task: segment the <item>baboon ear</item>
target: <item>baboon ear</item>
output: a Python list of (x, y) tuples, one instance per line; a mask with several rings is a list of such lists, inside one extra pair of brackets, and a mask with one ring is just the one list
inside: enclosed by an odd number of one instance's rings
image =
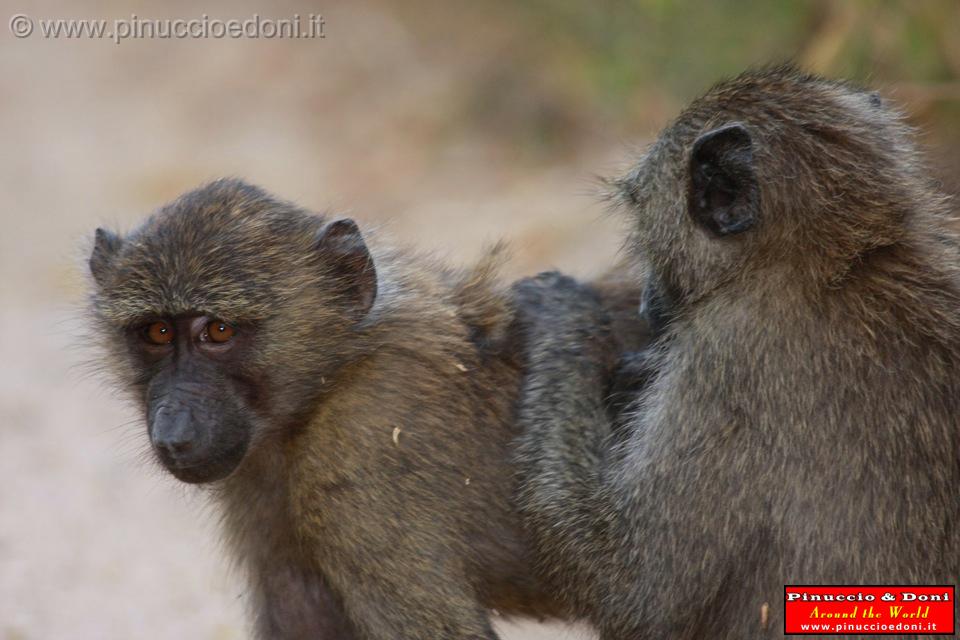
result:
[(752, 138), (745, 126), (739, 123), (732, 123), (704, 133), (694, 142), (689, 167), (690, 175), (688, 201), (688, 211), (695, 221), (717, 236), (733, 235), (750, 229), (756, 222), (759, 211), (760, 197), (754, 162)]
[(101, 228), (97, 228), (95, 234), (94, 246), (88, 263), (92, 275), (98, 284), (103, 285), (107, 273), (114, 258), (119, 251), (122, 245), (122, 239), (116, 234), (108, 230)]
[(333, 269), (333, 275), (343, 289), (358, 319), (364, 318), (373, 305), (377, 294), (377, 278), (375, 266), (371, 255), (355, 222), (350, 219), (338, 219), (327, 224), (319, 232), (317, 247), (326, 263)]

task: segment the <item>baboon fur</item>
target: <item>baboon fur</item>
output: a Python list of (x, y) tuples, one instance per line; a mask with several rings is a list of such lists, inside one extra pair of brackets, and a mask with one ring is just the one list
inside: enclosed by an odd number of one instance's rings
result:
[[(543, 617), (567, 613), (538, 586), (519, 518), (512, 506), (513, 476), (509, 446), (516, 436), (514, 409), (524, 365), (513, 292), (497, 280), (498, 250), (469, 270), (452, 270), (423, 255), (386, 246), (368, 236), (371, 264), (353, 273), (319, 250), (317, 240), (332, 223), (238, 180), (220, 180), (187, 194), (161, 209), (125, 238), (100, 230), (89, 266), (96, 281), (92, 307), (113, 370), (151, 419), (150, 405), (167, 391), (150, 391), (159, 363), (144, 365), (129, 346), (144, 319), (202, 314), (236, 325), (246, 341), (244, 356), (229, 366), (221, 382), (195, 392), (205, 404), (228, 396), (251, 427), (250, 443), (238, 467), (224, 479), (204, 485), (221, 510), (224, 535), (234, 558), (249, 577), (249, 599), (258, 638), (495, 639), (487, 610)], [(597, 299), (609, 300), (612, 314), (630, 315), (640, 289), (612, 278), (598, 283)], [(345, 311), (355, 277), (367, 276), (375, 268), (377, 297), (362, 318)], [(217, 404), (205, 410), (215, 422), (223, 413)]]
[[(521, 402), (520, 505), (536, 543), (541, 574), (577, 612), (595, 622), (605, 640), (783, 637), (784, 584), (955, 584), (960, 570), (960, 294), (957, 243), (948, 204), (933, 185), (901, 114), (877, 94), (780, 66), (751, 72), (714, 86), (667, 127), (627, 176), (610, 182), (633, 221), (632, 252), (652, 287), (661, 287), (670, 305), (666, 327), (648, 354), (655, 375), (635, 400), (620, 436), (610, 445), (613, 428), (603, 406), (608, 374), (604, 333), (582, 330), (604, 325), (596, 307), (572, 304), (568, 295), (543, 304), (530, 329), (530, 362)], [(696, 154), (718, 131), (727, 142), (706, 162)]]

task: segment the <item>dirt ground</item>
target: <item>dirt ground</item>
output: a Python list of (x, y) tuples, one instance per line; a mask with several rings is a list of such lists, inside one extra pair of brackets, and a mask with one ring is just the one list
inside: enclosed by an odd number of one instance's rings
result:
[[(106, 388), (91, 362), (83, 314), (85, 253), (96, 225), (130, 228), (148, 211), (184, 190), (220, 175), (240, 175), (313, 209), (347, 213), (404, 243), (437, 251), (458, 263), (472, 259), (490, 241), (506, 237), (516, 250), (511, 276), (556, 266), (579, 275), (594, 274), (613, 262), (618, 250), (618, 222), (606, 216), (591, 194), (593, 173), (611, 171), (626, 154), (615, 133), (598, 134), (597, 143), (559, 161), (534, 160), (495, 129), (463, 125), (462, 85), (470, 82), (470, 63), (439, 56), (381, 6), (357, 3), (329, 8), (323, 41), (75, 41), (13, 38), (5, 31), (0, 42), (0, 269), (0, 639), (191, 638), (222, 640), (245, 637), (241, 584), (232, 576), (217, 543), (215, 519), (199, 494), (177, 485), (145, 463), (144, 429), (129, 407)], [(33, 17), (115, 18), (131, 13), (107, 1), (89, 7), (50, 3)], [(500, 624), (504, 639), (583, 638), (585, 631), (550, 625)], [(195, 16), (198, 9), (143, 5), (140, 16)], [(257, 8), (234, 3), (227, 10), (206, 9), (212, 15), (246, 18)], [(308, 6), (273, 4), (270, 15), (309, 13)]]

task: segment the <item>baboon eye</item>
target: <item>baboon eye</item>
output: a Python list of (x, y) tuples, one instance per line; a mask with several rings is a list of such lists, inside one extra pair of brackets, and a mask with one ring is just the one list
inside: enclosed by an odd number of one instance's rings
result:
[(205, 333), (207, 337), (211, 342), (220, 343), (226, 342), (232, 338), (236, 330), (230, 325), (222, 321), (214, 320), (207, 325)]
[(174, 337), (174, 329), (167, 321), (156, 321), (144, 327), (142, 334), (145, 341), (157, 345), (163, 345), (171, 343)]

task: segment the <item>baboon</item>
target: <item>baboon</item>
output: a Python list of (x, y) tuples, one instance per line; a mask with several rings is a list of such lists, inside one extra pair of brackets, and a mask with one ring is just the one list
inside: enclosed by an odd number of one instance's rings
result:
[[(256, 636), (263, 639), (326, 638), (391, 639), (495, 639), (487, 611), (546, 617), (565, 613), (536, 583), (521, 522), (511, 503), (513, 477), (508, 447), (515, 437), (514, 409), (523, 365), (515, 307), (526, 299), (496, 282), (494, 255), (471, 270), (452, 270), (409, 251), (367, 243), (353, 220), (318, 217), (238, 180), (220, 180), (189, 193), (159, 210), (126, 238), (98, 229), (89, 265), (95, 282), (92, 307), (113, 370), (141, 406), (156, 459), (180, 481), (205, 485), (221, 509), (226, 542), (248, 576)], [(597, 283), (596, 298), (622, 317), (639, 294), (635, 285)], [(526, 297), (548, 281), (529, 280), (523, 287)]]
[(652, 379), (637, 395), (616, 445), (603, 403), (614, 347), (606, 344), (602, 308), (571, 302), (575, 289), (545, 297), (528, 327), (528, 366), (520, 404), (519, 505), (533, 538), (541, 573), (573, 610), (595, 622), (605, 640), (782, 637), (784, 584), (954, 584), (960, 571), (960, 264), (947, 201), (934, 189), (901, 115), (877, 94), (784, 67), (751, 71), (715, 86), (681, 112), (624, 178), (610, 181), (634, 220), (631, 246), (661, 310), (662, 332), (647, 354)]

